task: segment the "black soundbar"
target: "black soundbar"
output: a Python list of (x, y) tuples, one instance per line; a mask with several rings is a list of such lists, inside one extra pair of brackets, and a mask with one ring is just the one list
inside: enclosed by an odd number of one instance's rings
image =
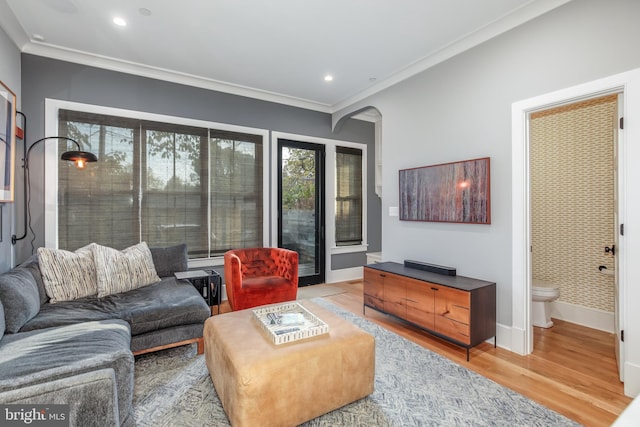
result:
[(444, 275), (452, 276), (456, 276), (456, 269), (452, 267), (449, 267), (432, 264), (419, 261), (409, 260), (404, 260), (404, 266), (408, 268), (412, 268)]

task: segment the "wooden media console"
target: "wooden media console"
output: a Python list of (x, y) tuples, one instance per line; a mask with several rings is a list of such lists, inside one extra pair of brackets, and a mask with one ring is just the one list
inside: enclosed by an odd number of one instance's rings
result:
[(364, 265), (364, 307), (368, 307), (396, 317), (415, 325), (435, 335), (466, 348), (468, 361), (470, 348), (493, 337), (496, 346), (496, 283), (460, 276), (448, 276), (405, 266), (394, 262)]

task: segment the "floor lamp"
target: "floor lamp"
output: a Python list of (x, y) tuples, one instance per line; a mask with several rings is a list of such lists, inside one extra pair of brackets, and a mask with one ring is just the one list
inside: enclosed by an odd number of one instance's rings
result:
[[(79, 143), (73, 139), (61, 136), (54, 136), (41, 138), (30, 145), (28, 150), (26, 146), (26, 129), (23, 134), (24, 148), (23, 168), (24, 178), (23, 184), (24, 188), (23, 206), (24, 220), (24, 234), (20, 237), (13, 235), (11, 240), (13, 245), (18, 241), (27, 237), (27, 224), (30, 223), (29, 201), (30, 195), (28, 192), (29, 185), (29, 156), (33, 148), (38, 144), (47, 140), (58, 139), (70, 141), (74, 143), (78, 150), (65, 152), (61, 155), (61, 159), (74, 162), (77, 168), (81, 169), (85, 167), (87, 162), (97, 162), (97, 158), (93, 153), (82, 151)], [(23, 120), (27, 121), (23, 114)], [(26, 128), (26, 123), (24, 127)]]

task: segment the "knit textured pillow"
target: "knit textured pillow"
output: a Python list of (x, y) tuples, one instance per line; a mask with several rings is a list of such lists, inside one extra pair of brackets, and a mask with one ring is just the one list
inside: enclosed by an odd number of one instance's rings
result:
[(45, 289), (51, 303), (72, 300), (97, 294), (96, 278), (96, 271), (90, 244), (73, 252), (58, 249), (44, 248), (38, 248), (38, 260)]
[(155, 269), (150, 250), (144, 241), (121, 251), (96, 244), (91, 245), (96, 266), (98, 297), (102, 297), (113, 294), (125, 292), (160, 281)]

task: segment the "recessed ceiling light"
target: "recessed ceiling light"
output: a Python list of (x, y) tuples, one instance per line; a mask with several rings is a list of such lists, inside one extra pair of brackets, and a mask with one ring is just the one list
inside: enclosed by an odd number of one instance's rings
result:
[(113, 20), (113, 22), (115, 25), (123, 27), (127, 25), (126, 21), (123, 18), (119, 17), (114, 17)]
[(327, 82), (333, 81), (333, 76), (329, 74), (324, 76), (324, 80)]

